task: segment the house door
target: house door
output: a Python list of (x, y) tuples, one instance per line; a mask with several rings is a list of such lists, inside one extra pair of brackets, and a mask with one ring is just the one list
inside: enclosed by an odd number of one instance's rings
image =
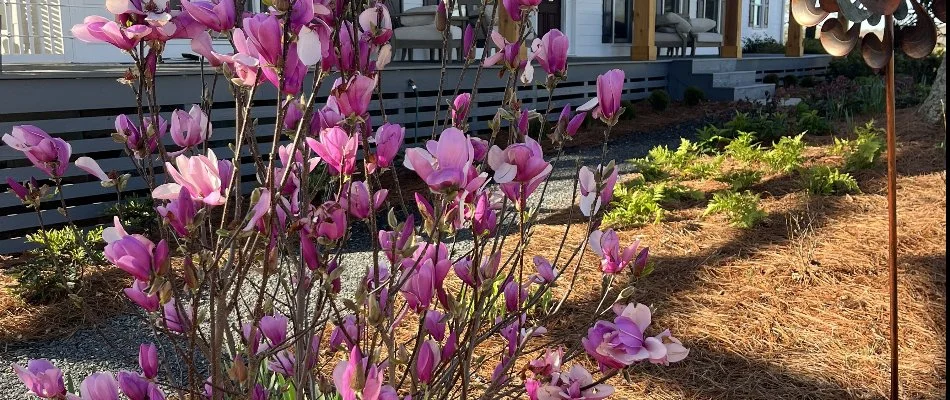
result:
[(562, 0), (542, 0), (538, 7), (538, 36), (542, 36), (551, 29), (556, 29), (561, 30), (561, 10)]

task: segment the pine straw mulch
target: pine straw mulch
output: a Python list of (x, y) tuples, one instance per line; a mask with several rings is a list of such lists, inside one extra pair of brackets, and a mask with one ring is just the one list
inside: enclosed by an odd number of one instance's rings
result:
[(82, 290), (73, 297), (48, 304), (29, 304), (13, 292), (16, 282), (14, 278), (5, 272), (0, 273), (0, 343), (10, 344), (18, 342), (42, 340), (70, 335), (80, 328), (94, 325), (111, 317), (130, 310), (130, 304), (121, 289), (130, 286), (131, 280), (127, 274), (111, 266), (87, 268)]
[[(629, 382), (614, 378), (619, 398), (679, 399), (686, 398), (812, 399), (837, 398), (877, 399), (887, 397), (889, 377), (885, 168), (881, 166), (856, 174), (863, 193), (850, 196), (809, 196), (802, 192), (799, 177), (771, 177), (754, 190), (763, 194), (762, 206), (769, 216), (749, 231), (733, 228), (717, 216), (702, 218), (703, 204), (671, 210), (663, 223), (619, 231), (623, 244), (640, 237), (649, 247), (656, 272), (636, 284), (635, 300), (655, 307), (653, 330), (668, 328), (692, 350), (688, 359), (670, 367), (636, 366)], [(936, 147), (944, 138), (942, 129), (920, 122), (911, 109), (898, 111), (899, 142), (898, 163), (900, 350), (901, 399), (946, 398), (946, 192), (944, 152)], [(587, 253), (578, 276), (580, 300), (566, 305), (562, 315), (573, 316), (550, 325), (552, 340), (574, 344), (590, 325), (590, 310), (596, 306), (600, 277), (597, 258)], [(528, 253), (552, 256), (559, 243), (564, 226), (537, 226)], [(825, 147), (808, 147), (809, 162), (822, 162), (830, 158)], [(573, 226), (568, 243), (583, 241), (583, 225)], [(810, 143), (830, 143), (830, 137), (808, 137)]]

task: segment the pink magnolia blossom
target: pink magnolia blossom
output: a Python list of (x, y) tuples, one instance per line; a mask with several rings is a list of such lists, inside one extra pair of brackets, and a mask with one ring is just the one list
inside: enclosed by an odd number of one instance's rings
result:
[(541, 284), (549, 284), (554, 282), (558, 276), (558, 272), (547, 259), (541, 256), (534, 256), (533, 261), (536, 268), (537, 274), (534, 278), (534, 282)]
[(463, 132), (455, 128), (448, 128), (441, 133), (437, 141), (433, 140), (428, 141), (425, 149), (419, 148), (412, 148), (407, 150), (404, 166), (416, 172), (422, 180), (426, 182), (430, 189), (435, 192), (454, 192), (460, 190), (473, 192), (482, 185), (486, 179), (486, 174), (478, 174), (473, 166), (474, 156), (474, 149), (470, 141)]
[(80, 385), (80, 396), (67, 395), (67, 400), (119, 400), (119, 393), (118, 384), (111, 372), (98, 372), (90, 375), (85, 378)]
[(189, 232), (189, 227), (194, 222), (198, 209), (189, 190), (183, 186), (180, 190), (177, 198), (172, 200), (163, 206), (157, 206), (156, 210), (161, 217), (165, 220), (176, 234), (180, 237), (186, 237)]
[[(375, 365), (369, 363), (368, 357), (363, 357), (358, 348), (354, 347), (351, 351), (348, 359), (339, 361), (332, 373), (333, 383), (342, 400), (398, 400), (398, 394), (392, 386), (382, 384), (385, 377), (385, 364)], [(360, 375), (365, 372), (365, 376)]]
[(562, 360), (564, 353), (563, 349), (559, 347), (554, 349), (549, 348), (545, 350), (545, 354), (541, 357), (530, 361), (527, 368), (539, 376), (550, 376), (560, 371)]
[(359, 339), (362, 330), (356, 319), (355, 315), (350, 314), (344, 317), (342, 324), (338, 325), (332, 330), (329, 341), (330, 349), (333, 350), (338, 350), (345, 347), (348, 350), (352, 350)]
[(382, 45), (389, 41), (393, 33), (393, 27), (392, 22), (388, 8), (381, 2), (379, 2), (368, 7), (358, 16), (358, 21), (364, 35), (368, 37), (373, 44)]
[(21, 202), (26, 203), (32, 198), (31, 191), (27, 187), (13, 179), (12, 177), (7, 177), (6, 182), (9, 187), (9, 191), (13, 193)]
[(689, 349), (682, 345), (681, 341), (671, 335), (670, 330), (666, 330), (655, 337), (647, 338), (646, 341), (656, 341), (663, 345), (662, 351), (656, 346), (657, 351), (651, 352), (650, 361), (651, 363), (663, 365), (665, 366), (675, 362), (681, 361), (688, 356)]
[(463, 33), (463, 56), (465, 59), (470, 61), (474, 56), (473, 50), (475, 43), (475, 30), (473, 24), (467, 24)]
[(346, 210), (337, 202), (327, 201), (317, 208), (313, 221), (315, 235), (330, 241), (335, 241), (341, 239), (346, 232), (347, 227)]
[(532, 49), (534, 57), (545, 72), (549, 75), (563, 77), (567, 71), (567, 58), (569, 46), (569, 38), (557, 29), (552, 29), (546, 33), (540, 38), (536, 38), (532, 43)]
[(342, 83), (336, 86), (332, 91), (333, 96), (335, 97), (340, 111), (343, 116), (364, 118), (368, 112), (369, 106), (373, 93), (376, 87), (376, 80), (372, 78), (362, 75), (356, 75), (349, 79), (346, 83)]
[(346, 184), (346, 187), (340, 197), (339, 202), (343, 208), (347, 210), (351, 215), (359, 219), (365, 219), (369, 217), (371, 213), (379, 209), (382, 205), (386, 198), (388, 193), (388, 189), (380, 189), (374, 192), (372, 198), (370, 198), (369, 189), (364, 181), (354, 181)]
[[(509, 42), (497, 31), (492, 31), (490, 38), (499, 51), (486, 58), (483, 62), (483, 66), (488, 67), (495, 65), (502, 61), (504, 67), (513, 73), (520, 71), (519, 80), (522, 84), (529, 84), (533, 79), (533, 68), (526, 58), (521, 57), (522, 41)], [(516, 2), (518, 0), (509, 0)]]
[(469, 138), (474, 150), (474, 161), (484, 161), (487, 156), (489, 149), (489, 143), (487, 140), (483, 139), (473, 136)]
[(196, 103), (188, 112), (181, 110), (175, 110), (172, 115), (170, 134), (175, 144), (185, 149), (195, 146), (209, 139), (211, 135), (211, 127), (207, 116)]
[(52, 177), (62, 176), (66, 171), (69, 165), (69, 159), (71, 155), (71, 146), (61, 138), (54, 138), (38, 127), (30, 125), (20, 125), (12, 127), (12, 133), (2, 135), (2, 141), (13, 149), (23, 152), (35, 167), (43, 171)]
[(56, 367), (46, 359), (32, 359), (27, 362), (27, 367), (25, 368), (15, 363), (11, 366), (16, 374), (32, 394), (38, 397), (48, 399), (62, 398), (66, 393), (63, 374), (62, 370)]
[(497, 146), (493, 146), (488, 152), (488, 163), (495, 172), (494, 180), (500, 184), (502, 190), (508, 198), (513, 200), (520, 211), (524, 209), (526, 200), (548, 176), (553, 168), (551, 164), (544, 160), (543, 154), (540, 144), (530, 137), (525, 137), (525, 143), (515, 143), (510, 145), (503, 150)]
[(476, 197), (475, 206), (472, 210), (470, 218), (471, 220), (473, 233), (478, 236), (489, 236), (494, 235), (496, 230), (498, 217), (491, 203), (488, 192), (483, 192)]
[(594, 385), (594, 380), (592, 376), (588, 371), (578, 364), (574, 364), (567, 373), (558, 373), (553, 376), (551, 382), (539, 388), (536, 393), (538, 400), (599, 400), (604, 399), (610, 396), (614, 393), (614, 387), (603, 383)]
[(165, 326), (169, 331), (179, 333), (187, 333), (191, 328), (194, 317), (194, 309), (184, 305), (181, 312), (180, 312), (175, 299), (173, 299), (163, 305), (163, 321)]
[(409, 308), (417, 312), (421, 312), (427, 309), (431, 304), (435, 289), (436, 272), (434, 264), (431, 259), (427, 259), (415, 268), (407, 270), (408, 277), (405, 283), (400, 290), (405, 298)]
[(119, 389), (125, 396), (131, 400), (149, 400), (149, 396), (150, 382), (146, 379), (138, 374), (128, 371), (119, 371), (116, 376)]
[(470, 110), (472, 97), (470, 93), (461, 93), (453, 101), (450, 113), (452, 125), (460, 129), (465, 129), (466, 124)]
[(139, 125), (135, 124), (125, 115), (119, 115), (116, 119), (115, 126), (117, 133), (123, 137), (127, 148), (134, 153), (137, 158), (141, 159), (153, 153), (158, 148), (161, 138), (168, 132), (168, 123), (160, 115), (157, 120), (158, 124), (157, 128), (153, 127), (155, 122), (153, 118), (146, 118), (144, 122), (145, 126), (145, 132), (140, 131)]
[(106, 182), (112, 181), (111, 179), (101, 168), (95, 160), (89, 157), (84, 157), (76, 158), (75, 165), (89, 174), (94, 176), (101, 181)]
[(444, 320), (445, 316), (437, 310), (427, 310), (424, 319), (424, 326), (427, 332), (437, 341), (441, 341), (445, 338), (446, 324)]
[(597, 230), (591, 233), (589, 239), (589, 243), (593, 252), (601, 258), (601, 270), (606, 274), (615, 274), (621, 272), (629, 263), (635, 259), (639, 245), (639, 240), (635, 241), (621, 252), (618, 235), (611, 228), (606, 231)]
[(135, 278), (142, 281), (150, 281), (153, 275), (159, 271), (168, 263), (169, 251), (167, 243), (164, 239), (156, 245), (148, 239), (141, 235), (123, 235), (118, 238), (109, 238), (110, 235), (104, 232), (102, 237), (107, 240), (104, 252), (106, 259)]
[(405, 128), (398, 124), (386, 123), (377, 128), (375, 136), (370, 141), (376, 144), (375, 152), (372, 156), (372, 161), (373, 171), (377, 168), (388, 168), (392, 166), (395, 157), (404, 142)]
[(524, 286), (520, 284), (515, 280), (508, 280), (504, 287), (503, 291), (506, 310), (512, 313), (518, 311), (522, 305), (528, 298), (528, 293)]
[(133, 25), (126, 27), (121, 25), (115, 21), (96, 15), (85, 17), (83, 23), (75, 25), (70, 29), (73, 36), (82, 41), (92, 43), (97, 43), (99, 42), (108, 43), (124, 51), (130, 51), (135, 48), (142, 39), (152, 33), (152, 28), (145, 25)]
[(320, 141), (310, 138), (306, 139), (308, 146), (327, 164), (330, 175), (352, 175), (356, 169), (356, 155), (359, 144), (359, 138), (355, 135), (351, 136), (344, 130), (338, 127), (334, 127), (320, 131)]
[(171, 200), (177, 198), (182, 188), (187, 188), (193, 200), (202, 202), (210, 206), (216, 206), (224, 204), (227, 200), (228, 190), (234, 170), (233, 164), (227, 160), (218, 160), (213, 151), (209, 149), (206, 157), (202, 155), (188, 157), (183, 155), (176, 157), (174, 166), (169, 161), (165, 164), (167, 172), (174, 182), (161, 185), (153, 190), (152, 196), (157, 199)]
[(148, 294), (149, 285), (148, 282), (136, 279), (132, 283), (131, 287), (122, 290), (131, 301), (146, 311), (151, 312), (159, 311), (158, 310), (160, 306), (158, 294)]
[(271, 347), (279, 345), (285, 341), (287, 337), (287, 331), (289, 319), (285, 316), (278, 314), (273, 315), (266, 315), (261, 318), (259, 322), (260, 329), (263, 335), (268, 341)]
[(582, 344), (585, 349), (598, 363), (602, 371), (624, 368), (636, 362), (651, 359), (658, 363), (679, 361), (686, 357), (684, 351), (688, 352), (680, 343), (676, 343), (679, 347), (674, 348), (674, 361), (669, 361), (667, 357), (667, 348), (663, 340), (669, 333), (664, 334), (659, 338), (646, 337), (645, 332), (651, 323), (652, 318), (650, 309), (646, 305), (636, 303), (624, 304), (617, 304), (613, 305), (613, 310), (616, 315), (613, 322), (600, 320), (588, 330), (588, 336), (582, 339)]
[(140, 345), (138, 361), (144, 377), (149, 379), (153, 379), (157, 376), (158, 370), (158, 355), (156, 345), (149, 343)]
[(621, 108), (622, 93), (625, 80), (625, 76), (623, 71), (618, 69), (613, 69), (597, 77), (597, 97), (578, 108), (581, 112), (591, 110), (594, 118), (603, 120), (607, 124), (612, 125), (616, 124)]
[(267, 368), (271, 371), (289, 378), (295, 376), (296, 362), (296, 358), (293, 352), (285, 349), (277, 352), (274, 356), (272, 360), (267, 362)]
[(433, 373), (441, 361), (441, 353), (439, 344), (435, 340), (429, 339), (422, 344), (416, 363), (416, 372), (419, 379), (422, 382), (428, 383), (433, 377)]
[[(581, 197), (579, 206), (583, 215), (588, 217), (598, 212), (603, 204), (609, 204), (613, 196), (613, 191), (618, 179), (618, 167), (611, 167), (610, 175), (598, 182), (593, 171), (585, 165), (579, 170), (579, 186)], [(596, 169), (601, 176), (605, 171), (603, 165), (598, 165)]]
[(183, 10), (187, 13), (199, 23), (213, 31), (220, 32), (228, 31), (234, 27), (236, 18), (234, 0), (196, 1), (182, 0), (181, 5)]

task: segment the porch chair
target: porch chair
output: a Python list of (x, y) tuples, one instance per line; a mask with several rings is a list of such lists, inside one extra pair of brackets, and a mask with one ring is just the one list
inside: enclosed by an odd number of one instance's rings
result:
[(690, 48), (690, 55), (695, 57), (696, 47), (712, 47), (721, 48), (723, 42), (723, 38), (722, 34), (713, 31), (717, 25), (716, 21), (704, 18), (690, 18), (688, 21), (691, 27), (689, 31), (688, 44)]
[(670, 12), (663, 14), (656, 15), (655, 30), (655, 45), (658, 49), (667, 48), (667, 56), (672, 56), (676, 55), (685, 56), (685, 50), (687, 46), (690, 26), (687, 20), (679, 14)]
[(436, 60), (436, 53), (441, 57), (451, 57), (452, 50), (461, 53), (461, 43), (462, 31), (460, 27), (449, 24), (448, 28), (449, 38), (447, 50), (449, 54), (442, 54), (443, 39), (442, 32), (437, 31), (435, 23), (437, 9), (436, 5), (411, 8), (396, 16), (399, 26), (393, 29), (393, 48), (401, 51), (401, 60), (413, 60), (413, 49), (429, 49), (429, 60)]

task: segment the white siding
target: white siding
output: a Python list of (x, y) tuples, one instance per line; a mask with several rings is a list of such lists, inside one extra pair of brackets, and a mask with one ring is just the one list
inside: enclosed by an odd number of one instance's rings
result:
[[(565, 13), (564, 24), (565, 32), (571, 39), (571, 49), (570, 54), (574, 56), (629, 56), (631, 44), (620, 44), (602, 43), (602, 20), (603, 0), (564, 0), (565, 4)], [(755, 34), (768, 36), (776, 38), (780, 43), (784, 43), (784, 27), (786, 12), (784, 0), (770, 0), (768, 28), (756, 29), (748, 26), (749, 0), (741, 0), (743, 9), (741, 23), (743, 37), (748, 37)], [(713, 55), (719, 53), (716, 48), (700, 48), (696, 51), (698, 55)], [(698, 6), (694, 3), (689, 6), (689, 15), (695, 18)]]

